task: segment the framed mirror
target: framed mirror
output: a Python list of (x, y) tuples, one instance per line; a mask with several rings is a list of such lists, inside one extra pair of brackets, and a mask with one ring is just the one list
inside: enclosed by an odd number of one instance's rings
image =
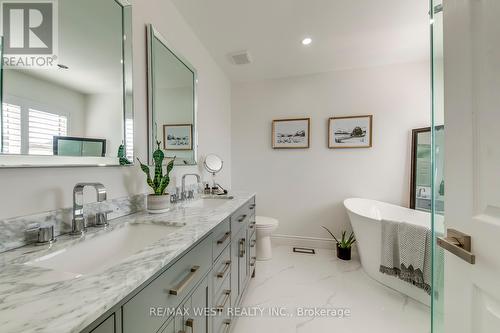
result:
[[(53, 38), (57, 44), (50, 67), (3, 66), (1, 75), (2, 85), (0, 123), (0, 167), (98, 166), (129, 165), (133, 163), (133, 128), (132, 41), (131, 4), (125, 0), (65, 0), (53, 2), (56, 7), (53, 24)], [(5, 35), (2, 47), (3, 56), (7, 57), (12, 51), (12, 36)]]
[[(432, 179), (433, 175), (432, 156), (432, 132), (430, 127), (415, 129), (412, 132), (412, 154), (410, 196), (410, 208), (423, 211), (430, 212), (432, 208)], [(435, 193), (436, 211), (444, 211), (444, 180), (443, 175), (438, 174), (435, 181), (439, 183), (436, 184), (437, 193)], [(435, 131), (436, 149), (436, 164), (444, 160), (440, 155), (440, 151), (445, 151), (441, 148), (444, 144), (444, 126), (438, 126)]]
[(148, 93), (149, 105), (148, 109), (149, 129), (149, 160), (152, 161), (153, 152), (158, 148), (158, 142), (166, 157), (176, 157), (176, 165), (197, 165), (197, 126), (196, 122), (197, 112), (197, 73), (195, 68), (184, 58), (170, 47), (167, 42), (153, 26), (149, 25), (147, 30), (148, 40)]

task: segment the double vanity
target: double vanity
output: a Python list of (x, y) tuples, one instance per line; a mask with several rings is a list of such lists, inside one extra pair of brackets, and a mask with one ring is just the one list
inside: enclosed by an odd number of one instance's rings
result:
[(178, 203), (166, 214), (156, 215), (140, 212), (108, 221), (108, 228), (93, 228), (81, 237), (62, 235), (53, 244), (40, 246), (29, 245), (0, 254), (2, 269), (0, 273), (0, 288), (2, 299), (0, 306), (0, 326), (4, 332), (21, 332), (164, 333), (184, 332), (209, 333), (230, 332), (237, 318), (232, 316), (231, 308), (238, 307), (256, 267), (255, 195), (247, 193), (231, 193), (231, 197), (219, 198), (210, 197)]

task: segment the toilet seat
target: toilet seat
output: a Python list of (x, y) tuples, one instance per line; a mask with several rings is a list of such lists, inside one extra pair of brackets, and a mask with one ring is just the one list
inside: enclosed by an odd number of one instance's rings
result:
[(271, 229), (276, 228), (279, 226), (279, 222), (278, 220), (273, 218), (260, 216), (256, 216), (256, 228), (259, 229)]

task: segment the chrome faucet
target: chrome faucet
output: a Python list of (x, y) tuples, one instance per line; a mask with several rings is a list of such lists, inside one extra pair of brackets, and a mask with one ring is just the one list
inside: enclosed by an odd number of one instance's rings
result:
[(195, 176), (197, 179), (197, 183), (201, 183), (201, 179), (200, 175), (193, 173), (191, 174), (184, 174), (182, 177), (181, 197), (181, 201), (185, 200), (189, 198), (188, 193), (186, 193), (185, 186), (185, 180), (187, 176)]
[[(107, 198), (107, 194), (106, 189), (103, 184), (99, 183), (79, 183), (75, 185), (73, 192), (73, 212), (72, 229), (69, 235), (82, 235), (85, 233), (87, 225), (86, 224), (86, 220), (83, 213), (83, 192), (85, 187), (95, 187), (97, 194), (97, 202), (104, 202)], [(100, 220), (104, 222), (103, 225), (107, 224), (101, 216)]]

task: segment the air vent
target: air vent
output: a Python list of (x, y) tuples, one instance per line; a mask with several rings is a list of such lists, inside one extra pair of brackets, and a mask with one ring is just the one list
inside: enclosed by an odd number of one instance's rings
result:
[(252, 61), (251, 57), (247, 50), (243, 50), (245, 51), (241, 51), (230, 53), (228, 56), (231, 63), (235, 65), (243, 65), (250, 64)]

